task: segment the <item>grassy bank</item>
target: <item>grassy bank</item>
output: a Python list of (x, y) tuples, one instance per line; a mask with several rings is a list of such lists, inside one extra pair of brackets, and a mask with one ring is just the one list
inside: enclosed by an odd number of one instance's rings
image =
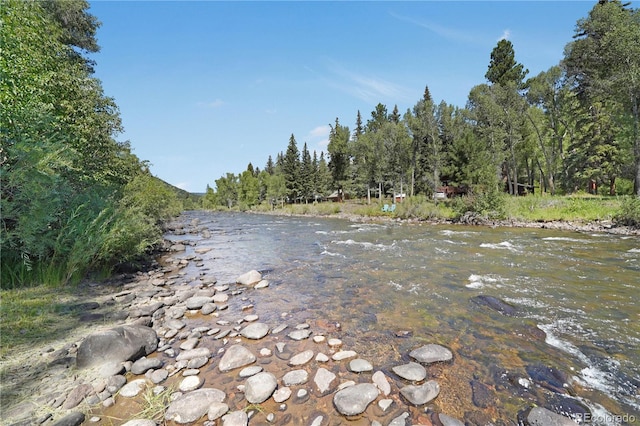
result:
[(616, 197), (588, 195), (562, 196), (534, 195), (519, 197), (497, 194), (491, 199), (485, 199), (469, 197), (451, 199), (435, 202), (424, 197), (411, 197), (396, 204), (394, 212), (386, 212), (382, 210), (385, 204), (390, 205), (392, 201), (388, 199), (372, 200), (370, 204), (363, 200), (351, 200), (341, 203), (295, 204), (286, 205), (272, 210), (270, 205), (261, 205), (253, 210), (260, 212), (272, 212), (280, 214), (326, 216), (343, 215), (441, 221), (456, 220), (469, 211), (489, 220), (498, 220), (524, 222), (577, 222), (584, 223), (610, 221), (623, 226), (640, 226), (640, 199), (631, 197)]

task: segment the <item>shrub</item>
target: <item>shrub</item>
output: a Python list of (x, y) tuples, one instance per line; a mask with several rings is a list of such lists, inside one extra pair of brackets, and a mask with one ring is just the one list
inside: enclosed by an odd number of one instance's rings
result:
[(619, 212), (614, 216), (614, 220), (618, 225), (635, 227), (636, 228), (640, 228), (640, 197), (636, 196), (630, 196), (623, 199)]

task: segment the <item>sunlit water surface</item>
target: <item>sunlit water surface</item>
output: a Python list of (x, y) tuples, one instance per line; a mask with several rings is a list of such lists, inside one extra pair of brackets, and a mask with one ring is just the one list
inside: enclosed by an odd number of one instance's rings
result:
[[(254, 292), (251, 296), (262, 322), (277, 324), (284, 311), (300, 322), (311, 319), (341, 325), (340, 336), (347, 346), (385, 371), (407, 360), (407, 352), (425, 343), (440, 343), (455, 352), (452, 365), (435, 373), (443, 391), (436, 401), (442, 410), (472, 424), (496, 418), (498, 424), (515, 424), (517, 412), (533, 404), (562, 408), (572, 401), (587, 406), (599, 421), (591, 424), (619, 424), (611, 416), (628, 414), (640, 419), (640, 309), (637, 304), (640, 281), (640, 238), (598, 234), (588, 234), (537, 229), (496, 228), (390, 223), (358, 223), (345, 220), (224, 213), (188, 212), (185, 221), (197, 220), (198, 233), (168, 236), (173, 240), (190, 241), (197, 247), (209, 247), (213, 250), (201, 256), (206, 269), (222, 283), (233, 282), (240, 273), (253, 269), (264, 271), (271, 284), (268, 291)], [(480, 295), (495, 297), (516, 307), (511, 317), (476, 301)], [(566, 376), (569, 387), (546, 374), (550, 371)]]

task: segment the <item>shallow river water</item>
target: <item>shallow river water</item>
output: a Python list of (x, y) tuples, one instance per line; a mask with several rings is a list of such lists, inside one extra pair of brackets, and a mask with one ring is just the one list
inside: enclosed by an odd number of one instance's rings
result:
[(209, 247), (213, 250), (201, 256), (205, 267), (222, 283), (233, 282), (238, 275), (251, 269), (263, 271), (270, 282), (269, 291), (254, 292), (251, 296), (262, 322), (277, 324), (284, 311), (298, 321), (312, 320), (339, 328), (344, 345), (385, 371), (408, 360), (406, 353), (422, 344), (436, 343), (449, 347), (455, 355), (451, 365), (429, 370), (443, 388), (435, 402), (441, 410), (470, 424), (516, 424), (517, 412), (534, 404), (573, 414), (588, 406), (592, 416), (586, 424), (637, 424), (640, 417), (640, 309), (638, 299), (640, 284), (640, 238), (599, 234), (589, 234), (538, 229), (499, 228), (397, 223), (361, 223), (338, 219), (305, 218), (233, 213), (187, 212), (184, 220), (197, 219), (199, 233), (168, 236), (173, 240), (192, 241), (196, 247)]

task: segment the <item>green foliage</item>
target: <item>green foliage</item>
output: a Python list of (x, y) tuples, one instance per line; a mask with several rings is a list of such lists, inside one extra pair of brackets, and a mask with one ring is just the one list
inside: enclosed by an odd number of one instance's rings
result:
[(60, 284), (77, 281), (89, 271), (112, 267), (140, 255), (159, 240), (161, 222), (183, 209), (174, 191), (147, 173), (147, 165), (131, 153), (128, 143), (116, 142), (115, 137), (121, 130), (119, 112), (112, 99), (104, 96), (100, 81), (92, 77), (91, 63), (81, 57), (73, 47), (97, 52), (94, 35), (98, 24), (97, 19), (87, 13), (88, 5), (84, 0), (41, 2), (5, 0), (0, 9), (2, 52), (0, 56), (0, 100), (3, 110), (0, 116), (0, 202), (1, 216), (0, 237), (1, 285), (3, 289), (39, 283)]
[(640, 228), (640, 197), (634, 196), (624, 198), (617, 214), (615, 215), (614, 220), (617, 224), (625, 226), (629, 226), (637, 228)]
[(452, 207), (458, 217), (461, 217), (468, 213), (472, 213), (489, 220), (500, 220), (506, 218), (506, 210), (505, 210), (507, 198), (506, 194), (500, 191), (495, 186), (489, 187), (476, 187), (474, 192), (468, 195), (454, 199)]
[(502, 85), (511, 85), (520, 86), (528, 71), (524, 69), (523, 65), (516, 62), (513, 45), (508, 39), (500, 39), (491, 53), (491, 61), (487, 72), (485, 76), (491, 83)]

